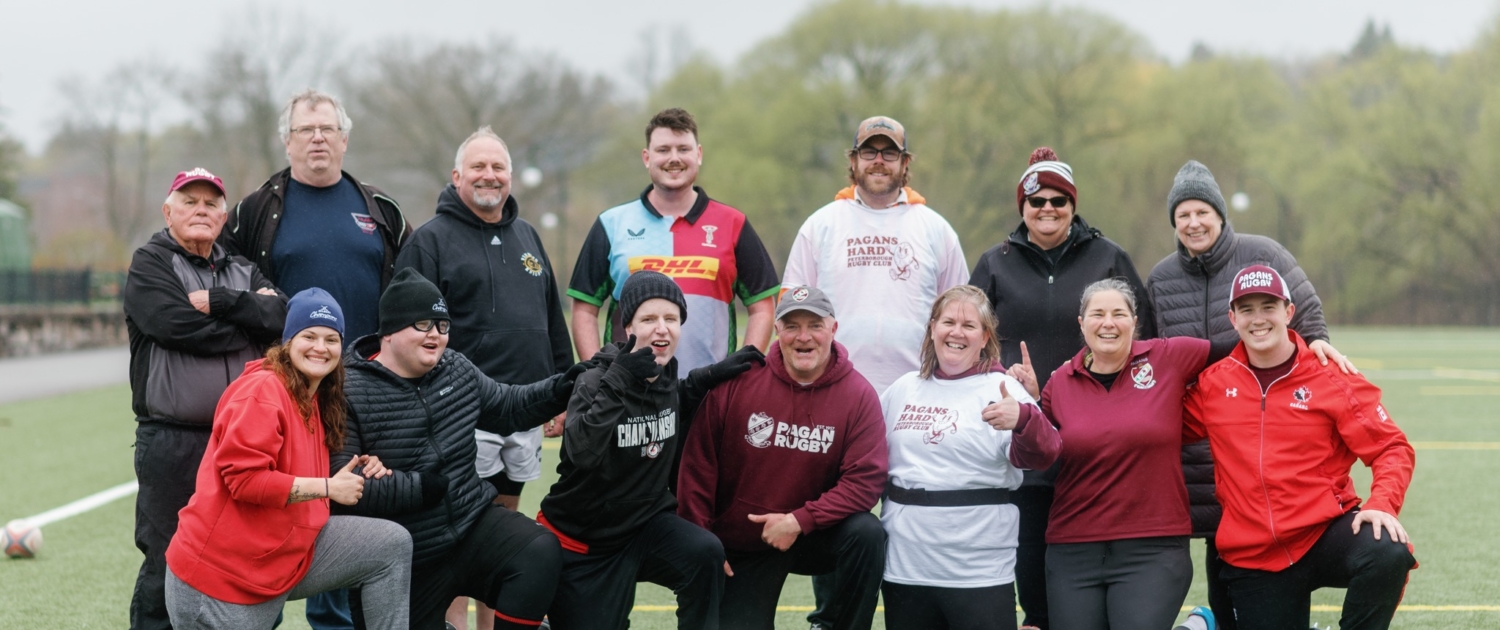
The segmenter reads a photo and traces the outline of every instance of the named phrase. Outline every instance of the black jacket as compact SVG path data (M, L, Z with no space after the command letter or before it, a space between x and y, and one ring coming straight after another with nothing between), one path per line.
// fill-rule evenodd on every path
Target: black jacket
M1179 241L1176 251L1157 263L1148 277L1147 286L1156 315L1158 330L1162 336L1187 336L1213 341L1216 345L1237 343L1239 339L1227 316L1229 296L1234 275L1249 265L1264 264L1277 270L1286 282L1297 310L1289 326L1308 341L1328 339L1327 328L1314 287L1289 251L1274 240L1265 236L1236 234L1229 223L1225 222L1218 240L1203 254L1193 258ZM1182 463L1190 501L1194 536L1214 535L1222 513L1215 495L1214 467L1208 440L1183 446Z
M676 499L669 487L675 452L687 429L679 399L676 358L666 365L654 382L643 382L613 362L624 342L604 346L595 357L599 364L578 377L570 402L558 469L559 478L540 505L545 524L561 535L565 549L575 542L584 546L572 549L581 553L606 554L622 549L650 518L676 509Z
M503 435L536 427L565 409L565 402L554 397L553 388L558 375L532 385L503 385L490 380L462 355L448 348L435 366L415 386L367 357L379 351L380 336L371 335L357 339L344 361L347 371L345 389L349 410L344 449L330 458L331 471L336 471L358 454L374 454L394 473L384 478L366 480L363 497L355 506L335 506L335 512L387 518L405 526L413 540L412 564L419 566L439 559L460 541L497 494L494 487L480 480L475 469L476 445L473 431L477 428ZM421 476L435 471L449 480L447 491L440 504L423 508Z
M492 224L482 221L461 200L451 184L440 193L435 217L420 227L405 244L396 261L397 269L412 267L441 289L453 319L448 346L464 355L492 379L505 383L530 383L567 370L572 364L573 352L553 270L536 230L519 216L515 196L506 198L501 221Z
M1136 293L1138 304L1137 337L1145 340L1156 336L1155 321L1146 293L1130 257L1125 251L1075 215L1069 236L1057 264L1053 265L1040 248L1030 242L1024 222L1003 242L991 248L981 256L971 275L970 283L984 291L994 307L998 320L1002 364L1007 366L1021 362L1020 342L1026 342L1040 386L1044 387L1052 372L1073 357L1084 345L1078 322L1081 294L1090 283L1113 277L1123 278Z
M278 277L273 267L271 251L282 214L285 192L291 176L288 168L273 175L258 189L248 195L230 211L227 222L219 238L219 243L227 248L230 253L243 256L258 266L262 273L275 284ZM370 216L376 223L384 241L385 257L380 285L383 289L394 275L394 265L397 254L405 240L412 232L396 202L375 187L361 183L345 171L341 176L354 183L364 199Z
M122 296L131 353L130 372L133 411L138 421L210 428L218 400L231 381L240 375L248 361L262 357L266 348L279 341L286 314L286 295L257 295L256 289L275 288L251 263L242 257L231 256L216 243L209 259L189 253L164 230L154 235L133 254ZM187 295L196 290L208 290L210 310L206 315L193 307Z

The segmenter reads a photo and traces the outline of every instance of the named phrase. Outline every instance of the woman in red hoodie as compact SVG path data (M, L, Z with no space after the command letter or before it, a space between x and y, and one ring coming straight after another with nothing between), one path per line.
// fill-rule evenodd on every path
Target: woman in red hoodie
M388 474L376 458L361 456L329 478L329 452L342 447L345 413L341 357L343 314L337 302L324 290L311 287L289 300L282 344L271 349L264 360L252 361L222 396L216 410L210 440L197 476L196 493L179 515L180 523L167 551L166 601L174 628L272 628L285 601L340 588L361 587L367 628L377 629L407 628L411 541L404 527L385 519L329 515L330 500L351 506L361 499L364 477Z

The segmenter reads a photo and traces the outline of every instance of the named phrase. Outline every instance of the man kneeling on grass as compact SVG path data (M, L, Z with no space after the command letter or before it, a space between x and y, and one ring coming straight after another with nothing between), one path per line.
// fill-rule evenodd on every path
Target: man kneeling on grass
M760 351L746 345L716 364L693 370L679 383L675 353L687 312L684 294L671 277L644 269L631 275L622 286L619 302L628 340L602 348L592 359L599 364L581 375L569 404L558 471L559 478L541 504L538 520L556 534L563 547L562 573L549 617L555 630L607 630L628 628L637 581L649 581L670 588L677 594L679 628L717 630L724 583L725 551L716 536L676 515L676 502L669 485L680 434L687 431L686 420L708 389L749 369L752 362L765 363Z
M358 454L375 454L394 474L366 482L363 500L346 511L361 515L388 518L406 527L412 537L411 628L442 629L445 611L456 596L475 597L495 610L495 628L535 628L540 624L553 596L559 569L558 540L532 520L493 502L497 490L477 477L475 427L502 435L541 425L564 409L574 380L585 368L581 365L532 385L516 386L495 383L459 353L447 348L450 315L439 289L411 268L398 273L380 298L379 333L357 339L347 361L349 417L343 451L330 460L335 471ZM358 605L353 606L356 626L363 627Z
M1414 450L1381 403L1380 390L1357 374L1343 374L1335 365L1321 365L1300 336L1287 328L1296 310L1280 274L1269 266L1255 265L1241 270L1232 283L1229 317L1241 340L1230 356L1206 369L1186 398L1186 435L1196 441L1208 437L1215 464L1215 481L1224 512L1217 534L1217 549L1228 565L1221 574L1229 589L1239 630L1299 630L1308 627L1311 591L1324 587L1347 588L1340 627L1346 629L1388 629L1415 561L1406 532L1397 519L1414 467ZM1348 471L1357 457L1372 469L1370 500L1361 502Z

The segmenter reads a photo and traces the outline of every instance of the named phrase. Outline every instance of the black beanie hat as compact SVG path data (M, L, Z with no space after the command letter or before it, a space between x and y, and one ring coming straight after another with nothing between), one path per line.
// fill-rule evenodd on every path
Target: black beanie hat
M621 326L628 327L640 305L650 299L658 298L667 300L677 305L680 310L680 322L686 322L687 308L684 295L680 288L671 278L659 272L641 269L628 277L622 288L619 300L621 312Z
M1169 222L1175 227L1175 209L1183 201L1194 199L1208 203L1217 213L1223 222L1227 223L1224 198L1214 177L1207 167L1195 160L1189 160L1179 171L1175 177L1168 201Z
M392 334L416 322L424 320L452 320L449 310L439 289L413 268L408 267L397 273L381 296L379 304L379 334L383 336Z

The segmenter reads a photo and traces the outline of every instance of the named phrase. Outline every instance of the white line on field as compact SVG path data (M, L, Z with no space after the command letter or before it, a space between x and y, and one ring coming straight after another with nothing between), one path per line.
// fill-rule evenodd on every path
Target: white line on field
M130 481L83 498L70 503L24 519L34 526L39 527L90 511L116 500L136 493L138 489L138 481Z

